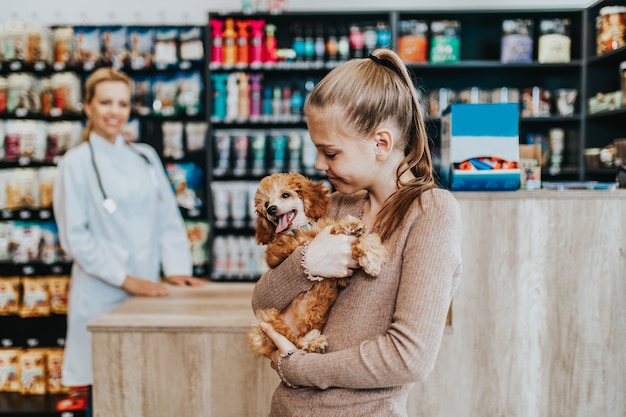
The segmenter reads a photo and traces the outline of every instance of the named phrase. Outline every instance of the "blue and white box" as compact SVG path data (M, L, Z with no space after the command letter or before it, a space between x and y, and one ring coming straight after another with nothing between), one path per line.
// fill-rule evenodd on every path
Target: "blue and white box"
M518 166L519 160L519 106L515 103L502 103L500 104L452 104L444 111L441 122L441 169L442 185L450 190L467 191L517 190L520 184L521 172ZM483 158L491 158L506 161L514 168L498 169L459 169L458 165L470 160L475 161Z

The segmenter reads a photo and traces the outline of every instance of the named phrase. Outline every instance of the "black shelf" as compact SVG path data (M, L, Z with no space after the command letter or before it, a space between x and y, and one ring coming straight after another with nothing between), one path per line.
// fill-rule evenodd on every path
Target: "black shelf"
M56 411L56 403L60 400L64 398L64 394L28 395L22 395L18 393L14 393L0 392L0 417L14 417L18 415L32 417L81 417L85 416L85 411L70 411L60 412Z

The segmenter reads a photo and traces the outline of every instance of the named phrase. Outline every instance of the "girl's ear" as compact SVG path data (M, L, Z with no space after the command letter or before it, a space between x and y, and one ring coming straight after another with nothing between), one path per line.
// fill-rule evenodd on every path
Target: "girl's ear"
M380 128L375 133L375 148L376 156L377 160L384 161L392 150L393 148L393 134L391 130L384 128Z

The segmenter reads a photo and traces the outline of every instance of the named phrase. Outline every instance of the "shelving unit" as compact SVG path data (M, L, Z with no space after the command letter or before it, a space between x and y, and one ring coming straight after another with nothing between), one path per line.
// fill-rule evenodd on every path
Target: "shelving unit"
M565 146L562 166L558 170L542 168L542 180L554 181L586 180L594 173L584 168L583 151L588 144L586 125L601 115L589 117L585 103L588 94L589 66L594 65L588 54L588 39L595 31L588 27L587 21L594 10L572 9L550 9L546 10L510 10L406 11L338 13L300 12L275 15L257 14L231 14L209 13L209 20L227 20L263 19L267 24L274 25L278 48L296 50L297 27L310 26L315 46L315 35L321 33L324 39L339 33L339 21L349 31L351 27L376 27L376 22L382 22L390 28L388 47L397 49L401 23L407 20L421 20L429 23L435 20L457 20L460 24L460 61L451 63L407 63L414 74L417 89L426 100L429 93L444 88L459 91L476 87L484 91L505 87L519 91L521 100L523 90L539 87L553 93L561 89L574 89L578 92L574 113L568 116L559 115L553 102L551 114L538 117L520 117L520 143L527 143L532 135L547 136L551 128L562 128L565 134ZM262 74L263 80L269 83L292 84L295 79L314 83L342 61L329 61L326 53L323 59L299 59L297 54L284 62L274 63L224 65L219 63L210 62L207 75L208 105L212 116L209 137L211 144L211 168L210 183L221 188L217 194L212 190L217 207L225 197L221 190L236 183L243 180L249 183L247 198L255 191L254 184L262 176L270 173L270 157L266 154L265 169L252 174L250 170L253 148L251 143L246 144L246 170L238 175L233 175L233 167L237 164L233 144L228 145L231 152L227 163L219 160L218 138L233 128L236 134L249 135L250 142L256 133L269 135L272 129L306 129L302 118L295 117L282 121L276 119L224 117L228 112L227 102L237 90L235 82L230 93L225 85L228 75L238 71ZM224 253L230 250L238 252L237 243L226 242L219 237L230 236L240 238L252 236L254 213L247 208L244 218L235 221L225 213L212 214L211 218L216 226L212 237L215 262L211 277L216 280L255 280L259 273L223 272L229 265L238 265L237 258L256 256L248 249L242 250L248 255L237 253L231 257L236 260L220 262L219 257L230 258ZM504 19L525 19L533 22L533 60L526 63L502 63L500 55ZM569 19L570 61L559 63L540 63L538 57L539 24L544 19ZM427 124L433 143L434 160L436 165L439 151L439 117L431 117ZM221 33L209 23L207 42L209 50L215 35ZM289 169L303 171L308 175L315 174L301 165ZM602 66L610 58L604 58L598 66ZM214 95L222 95L221 105ZM609 116L613 119L621 113L617 112ZM367 56L367 52L362 52L356 56ZM215 166L223 166L216 174ZM284 157L289 159L288 149ZM214 117L220 112L223 117ZM246 198L237 197L240 202ZM315 30L320 25L323 30Z
M196 164L203 172L200 184L206 183L207 150L205 145L188 152L186 148L188 137L183 129L187 124L197 122L206 123L204 80L206 65L205 58L185 60L178 55L177 63L147 65L143 68L133 68L127 64L120 67L135 81L148 79L151 84L174 78L183 79L190 84L189 78L196 74L201 86L198 92L199 108L190 109L188 102L175 104L183 109L175 114L158 113L151 100L151 91L145 96L144 111L140 112L133 108L130 119L138 121L138 139L152 145L157 151L165 165L182 162ZM63 347L66 329L66 315L53 313L47 316L35 317L22 317L18 315L0 315L0 347L31 348ZM56 412L56 402L63 396L56 394L34 395L23 395L13 392L0 392L0 416L28 415L35 417L82 417L84 412ZM63 72L75 74L79 79L79 86L96 67L109 65L103 62L93 65L74 64L60 65L44 61L29 64L19 60L0 62L0 76L7 77L17 73L31 74L38 78L50 77ZM70 276L71 262L60 260L53 262L38 260L19 261L14 259L0 262L0 280L6 277L44 278L52 276ZM54 221L52 207L5 209L0 210L0 222L31 222L35 224ZM63 121L83 122L82 110L74 113L44 115L37 112L19 110L0 113L0 120L5 121L33 120L48 123ZM170 122L183 122L182 144L184 155L175 157L165 154L165 143L163 124ZM58 158L41 160L21 156L10 160L4 160L5 153L1 152L0 171L10 169L55 167ZM202 207L191 209L179 208L186 222L203 222L208 225L207 194L199 195ZM163 29L191 30L198 29L203 53L205 36L203 26L164 26ZM207 277L206 262L199 262L194 267L194 276ZM133 104L137 103L136 91L133 89ZM181 52L178 37L176 43L177 53ZM85 95L81 91L80 100ZM4 136L0 145L4 146Z
M588 106L588 99L600 93L612 92L620 89L620 80L619 67L620 63L626 61L626 47L611 51L598 55L596 48L596 19L599 15L602 8L608 6L626 6L626 0L602 0L595 3L584 11L584 18L586 31L584 44L586 61L584 86L585 90L583 107L584 111L584 143L583 148L600 148L610 144L616 138L626 138L626 108L622 107L615 110L590 114ZM581 155L581 166L584 166L584 177L595 180L614 181L617 174L618 168L590 168L585 165Z

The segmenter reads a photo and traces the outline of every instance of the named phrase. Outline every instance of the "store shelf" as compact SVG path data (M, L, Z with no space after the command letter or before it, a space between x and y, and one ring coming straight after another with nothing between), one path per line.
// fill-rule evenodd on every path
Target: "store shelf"
M85 416L84 411L74 411L56 412L56 403L65 396L63 394L31 395L23 395L19 393L12 393L0 392L0 417L14 417L18 415L32 417L81 417Z

